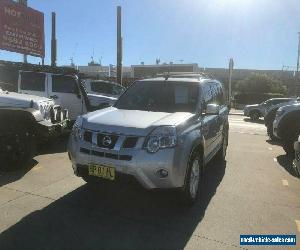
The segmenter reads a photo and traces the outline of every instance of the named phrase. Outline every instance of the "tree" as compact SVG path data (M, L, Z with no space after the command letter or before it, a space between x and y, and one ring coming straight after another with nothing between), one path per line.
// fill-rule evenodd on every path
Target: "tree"
M237 82L236 85L236 90L241 93L250 93L248 92L255 93L277 93L286 94L287 90L282 81L273 78L265 74L252 73L250 76L244 79Z

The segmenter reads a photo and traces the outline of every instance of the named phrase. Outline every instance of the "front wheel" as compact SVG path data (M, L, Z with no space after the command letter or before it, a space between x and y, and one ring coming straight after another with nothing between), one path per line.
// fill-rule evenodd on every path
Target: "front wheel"
M17 131L13 133L9 133L0 137L0 148L1 146L0 155L0 169L6 171L10 171L15 170L21 168L25 165L34 157L36 150L36 142L34 136L25 130L21 131Z
M294 143L296 140L297 139L289 138L285 138L287 139L283 139L282 142L282 146L284 150L288 156L293 156L295 152L294 149Z
M267 128L267 133L270 139L273 141L277 140L276 136L273 134L273 125L269 125Z
M193 153L193 154L189 162L188 170L186 175L185 184L183 188L183 190L181 190L181 197L184 204L189 205L193 205L196 201L198 197L201 190L200 190L202 186L203 177L202 172L203 169L202 164L202 160L200 156L196 153Z
M250 119L253 121L258 121L260 116L258 112L254 111L255 112L251 112L250 115Z

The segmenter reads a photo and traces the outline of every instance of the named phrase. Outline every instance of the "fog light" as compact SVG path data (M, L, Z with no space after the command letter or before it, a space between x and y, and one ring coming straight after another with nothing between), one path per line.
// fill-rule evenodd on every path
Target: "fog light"
M161 169L156 172L159 177L162 178L166 178L168 175L168 171L164 169Z

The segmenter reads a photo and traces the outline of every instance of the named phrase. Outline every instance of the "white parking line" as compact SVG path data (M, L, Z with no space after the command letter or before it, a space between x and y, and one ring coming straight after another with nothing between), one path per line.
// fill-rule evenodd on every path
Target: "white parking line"
M297 229L300 233L300 220L295 220L296 225L297 227Z
M282 181L282 185L285 186L289 186L288 181L284 179Z

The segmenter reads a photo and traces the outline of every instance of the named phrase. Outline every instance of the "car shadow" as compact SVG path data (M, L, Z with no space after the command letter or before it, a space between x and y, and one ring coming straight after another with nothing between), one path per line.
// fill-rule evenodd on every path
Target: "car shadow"
M54 138L53 138L47 141L42 142L38 147L37 155L41 155L58 153L62 153L67 151L67 146L69 135L70 134L64 134L58 137Z
M296 173L293 167L293 158L286 155L281 155L277 157L277 162L290 174L295 177L299 177L296 174Z
M251 123L264 124L264 120L263 119L255 120L257 121L252 120L249 118L244 118L244 121L247 122Z
M204 217L206 209L223 178L225 173L226 163L222 164L213 161L207 168L205 175L205 185L202 198L192 207L186 207L178 202L178 193L173 191L147 191L134 184L124 186L105 184L92 188L86 184L69 193L42 209L28 215L5 231L0 236L0 245L2 249L124 249L183 249L189 240L197 226Z
M41 155L58 153L62 153L67 151L67 149L68 135L63 135L51 141L45 142L41 143L43 144L38 145L37 150L36 156ZM20 179L25 175L33 168L38 164L38 161L34 159L33 158L30 162L16 170L11 171L9 170L5 170L7 171L1 170L0 173L0 187L7 184L11 183Z
M16 181L20 179L25 175L33 168L39 163L35 160L33 159L25 165L22 169L20 169L13 171L1 171L0 176L0 187L5 185Z
M265 141L271 145L273 145L282 146L281 142L278 138L278 140L274 140L268 139Z

